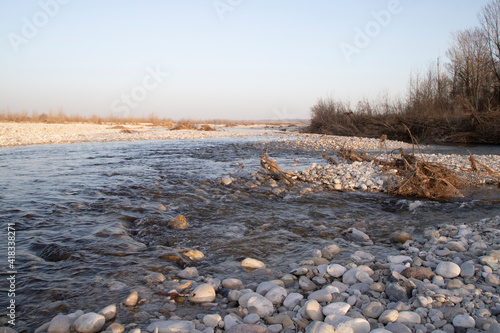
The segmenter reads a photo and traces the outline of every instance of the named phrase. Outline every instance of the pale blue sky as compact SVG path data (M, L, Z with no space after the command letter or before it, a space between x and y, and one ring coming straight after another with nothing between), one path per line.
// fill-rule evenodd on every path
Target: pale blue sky
M323 0L151 0L136 1L125 0L1 0L0 5L0 110L45 112L62 108L67 114L144 116L154 112L160 116L175 118L210 119L214 118L253 119L309 118L311 108L319 98L333 96L354 102L363 97L376 98L385 92L392 96L405 93L411 71L424 68L439 56L444 63L452 32L477 25L477 14L488 0L361 0L357 1ZM350 45L358 49L348 61L340 45ZM355 44L356 31L367 29L370 37ZM376 22L373 12L390 13L390 17L382 15Z

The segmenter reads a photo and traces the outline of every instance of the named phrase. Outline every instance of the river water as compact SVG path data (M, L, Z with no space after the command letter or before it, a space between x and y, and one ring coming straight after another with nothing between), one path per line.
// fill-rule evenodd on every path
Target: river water
M130 291L145 284L144 277L152 272L160 272L169 277L187 264L170 260L164 254L177 248L191 248L203 252L206 258L188 265L196 266L202 275L210 275L217 278L236 277L248 282L259 278L239 268L241 260L248 256L264 261L272 272L267 278L273 278L276 272L289 272L291 264L310 258L313 249L319 249L336 241L342 248L341 259L363 246L345 238L345 231L352 226L365 231L375 243L367 248L380 256L399 253L388 241L388 235L395 230L409 231L417 238L426 227L445 223L460 224L500 215L500 205L485 199L498 199L498 190L487 186L472 192L469 198L444 203L391 197L381 193L319 191L302 195L297 191L289 191L280 196L272 195L268 186L250 188L244 185L259 168L259 157L269 137L250 137L244 138L93 143L15 147L0 149L0 218L2 222L0 259L4 268L0 294L0 323L6 323L5 309L10 299L8 295L7 271L17 270L15 291L16 313L16 330L29 333L61 311L68 314L79 309L96 312L105 306L123 301ZM324 163L319 152L310 150L285 149L269 151L283 169L296 170L305 169L313 163ZM7 267L7 223L12 223L16 231L16 254L14 267ZM168 221L180 214L185 215L190 227L184 230L167 229ZM228 187L219 183L220 178L233 173L238 181ZM122 282L128 287L117 291L109 291L113 282Z

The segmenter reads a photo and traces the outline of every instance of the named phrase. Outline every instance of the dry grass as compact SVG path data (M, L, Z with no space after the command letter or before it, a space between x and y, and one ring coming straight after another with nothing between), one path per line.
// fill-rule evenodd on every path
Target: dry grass
M182 119L178 121L172 129L173 130L197 130L198 128L195 122L191 120L183 119Z
M216 131L216 128L213 127L207 124L203 124L199 129L201 131Z
M95 115L87 116L73 115L69 116L60 110L56 112L52 111L52 110L46 113L39 114L36 112L29 113L25 111L15 113L8 110L2 110L0 113L0 121L5 122L21 122L44 123L60 124L69 123L81 123L104 124L145 124L147 123L153 126L172 127L176 124L172 119L166 118L159 118L153 113L148 117L119 117L111 116L103 117Z

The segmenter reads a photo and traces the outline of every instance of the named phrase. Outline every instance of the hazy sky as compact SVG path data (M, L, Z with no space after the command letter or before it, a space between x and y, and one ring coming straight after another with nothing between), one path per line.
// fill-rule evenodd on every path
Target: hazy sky
M439 57L445 62L445 52L450 43L450 33L477 25L477 14L487 0L261 0L39 0L1 0L0 5L0 110L45 112L62 108L66 114L144 116L154 112L158 115L175 119L186 118L266 119L309 118L311 108L319 98L333 96L354 102L363 97L376 98L386 93L392 96L405 93L411 71L422 69Z

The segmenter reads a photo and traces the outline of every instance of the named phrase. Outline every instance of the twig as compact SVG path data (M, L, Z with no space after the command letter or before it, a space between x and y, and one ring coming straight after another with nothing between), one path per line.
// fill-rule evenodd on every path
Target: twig
M169 297L193 297L196 295L192 293L188 294L172 293L157 292L154 294L156 294Z

